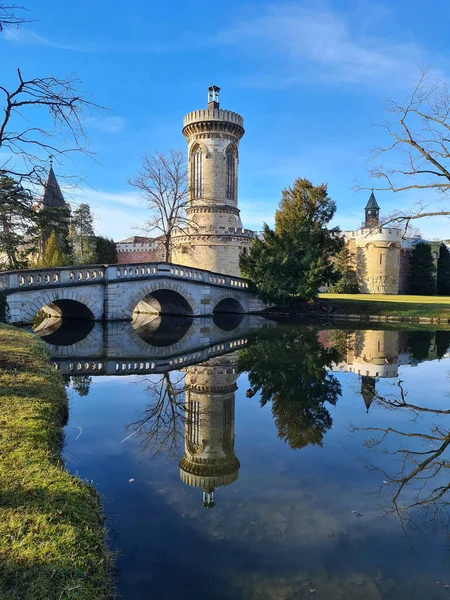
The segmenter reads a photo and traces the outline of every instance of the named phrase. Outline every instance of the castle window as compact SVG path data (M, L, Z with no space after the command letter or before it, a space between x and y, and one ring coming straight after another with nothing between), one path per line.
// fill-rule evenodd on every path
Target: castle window
M236 165L237 159L236 152L233 146L228 146L226 153L227 182L226 191L227 200L228 199L234 200L236 197Z
M203 157L203 153L201 147L197 146L194 150L191 157L192 165L192 169L191 173L192 179L192 198L200 198L203 196L204 182Z
M189 434L190 440L194 445L198 446L200 441L200 407L198 401L189 402L190 413Z

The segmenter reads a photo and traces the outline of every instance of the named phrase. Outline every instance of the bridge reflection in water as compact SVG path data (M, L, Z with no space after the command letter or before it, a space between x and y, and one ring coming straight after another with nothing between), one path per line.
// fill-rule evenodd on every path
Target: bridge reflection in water
M149 318L139 318L132 324L128 322L111 322L103 323L66 321L59 319L46 319L34 329L48 345L54 366L65 376L80 379L98 375L149 375L145 379L152 396L152 402L141 420L131 426L131 435L137 433L145 438L145 447L152 446L157 453L163 439L165 445L173 445L181 454L181 443L177 446L176 439L184 429L184 454L180 462L180 478L184 483L201 489L203 506L209 508L214 507L214 492L216 488L228 485L237 480L240 464L234 452L235 395L238 372L238 349L246 346L251 335L262 327L270 326L271 322L260 317L244 315L221 315L215 318L166 317L162 314ZM174 370L181 372L180 385L174 384L169 373Z

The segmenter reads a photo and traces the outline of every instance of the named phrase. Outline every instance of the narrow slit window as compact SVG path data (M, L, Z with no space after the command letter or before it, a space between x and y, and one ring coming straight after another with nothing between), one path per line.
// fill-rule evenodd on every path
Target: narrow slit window
M227 178L227 187L226 189L227 199L235 200L236 196L236 164L237 160L236 153L233 147L228 147L226 154Z
M203 195L204 183L203 160L203 153L201 148L197 147L194 151L192 157L192 184L193 198L201 198Z

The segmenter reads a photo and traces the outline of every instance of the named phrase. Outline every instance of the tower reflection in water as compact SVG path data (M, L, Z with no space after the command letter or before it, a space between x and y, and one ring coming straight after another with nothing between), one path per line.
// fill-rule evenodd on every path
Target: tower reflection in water
M235 424L235 397L237 373L237 353L231 353L185 369L186 410L184 455L180 462L180 477L185 484L203 489L203 506L211 509L214 505L214 492L216 488L229 485L237 480L240 464L234 452Z

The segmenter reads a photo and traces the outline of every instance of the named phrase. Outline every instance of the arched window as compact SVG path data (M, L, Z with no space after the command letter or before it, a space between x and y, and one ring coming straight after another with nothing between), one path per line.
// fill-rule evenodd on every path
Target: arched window
M228 199L234 200L236 197L236 169L237 157L235 149L233 146L228 146L226 153L227 180L226 194Z
M196 146L193 152L191 157L192 165L191 178L192 176L192 198L199 198L203 196L204 182L203 159L203 154L202 150L200 146Z

